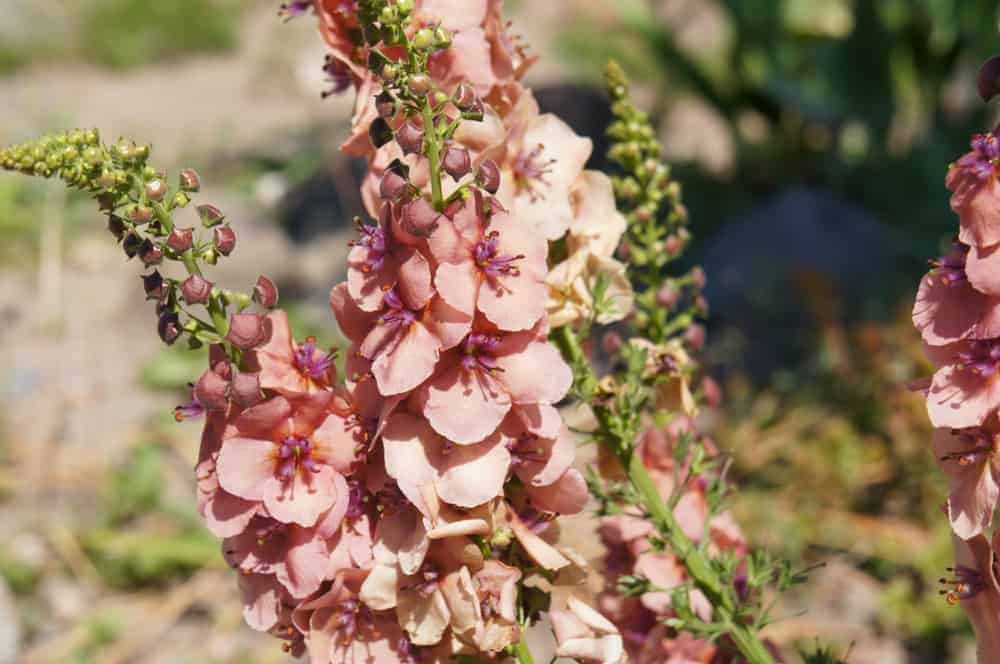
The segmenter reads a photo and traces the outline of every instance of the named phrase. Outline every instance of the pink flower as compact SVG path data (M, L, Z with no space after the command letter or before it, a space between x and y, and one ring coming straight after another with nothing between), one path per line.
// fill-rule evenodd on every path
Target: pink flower
M333 353L325 353L317 347L315 338L309 337L301 346L293 340L287 314L284 310L276 310L268 314L272 332L268 342L249 354L247 360L253 371L259 371L260 387L276 391L287 396L293 397L329 389L336 381L336 372Z
M947 188L952 191L951 209L959 215L961 224L959 238L963 243L980 248L992 247L1000 243L1000 226L997 222L1000 217L1000 183L997 178L997 164L1000 157L1000 141L991 133L975 135L971 142L972 150L950 166L946 179Z
M925 347L933 362L941 366L934 375L927 396L927 408L931 422L935 427L958 428L974 427L982 424L990 413L1000 405L1000 378L997 371L997 364L1000 360L1000 339L962 341L943 347Z
M474 643L479 650L490 653L499 652L518 639L519 633L517 622L517 603L518 583L522 577L521 570L496 560L487 560L479 571L473 575L475 592L478 599L481 613L481 621L475 626Z
M547 244L541 236L531 232L521 219L496 209L487 217L481 196L477 193L475 198L469 201L449 220L445 220L429 239L429 249L439 265L435 274L435 287L442 298L458 311L471 315L477 310L501 330L516 331L532 328L545 313Z
M255 516L243 533L223 540L223 553L228 563L242 572L263 575L273 575L289 594L298 598L306 597L319 589L328 570L328 547L318 530L280 522L268 517Z
M934 267L921 281L913 311L914 326L921 332L924 342L936 346L945 345L967 338L980 339L1000 336L1000 298L992 297L975 288L967 269L972 266L968 247L956 242L948 254L933 262Z
M331 411L332 392L314 394L305 399L294 401L278 396L246 410L235 417L219 452L217 467L219 483L223 489L243 499L258 502L278 521L308 527L316 525L322 515L339 512L341 519L348 502L347 484L341 472L349 472L355 445L352 429L342 416ZM339 519L334 519L333 530L339 526Z
M426 306L411 309L416 303L405 300L394 288L384 292L382 312L369 313L361 311L349 294L347 284L340 284L331 291L331 305L344 334L358 345L356 352L371 362L370 370L381 395L388 396L403 394L412 390L429 378L434 370L441 352L457 344L469 329L471 319L435 296Z
M634 569L635 574L647 578L653 586L661 590L645 593L640 598L643 606L659 615L665 615L670 611L672 604L672 596L670 590L688 581L688 575L680 559L669 553L644 553L638 557ZM712 605L700 590L694 589L689 592L689 601L692 611L705 622L710 621L712 614Z
M972 623L976 635L978 664L990 664L1000 659L1000 586L996 577L997 561L996 556L997 534L994 534L992 546L984 535L978 535L967 541L953 536L956 561L952 579L942 581L950 588L945 596L950 604L960 603Z
M434 295L430 265L425 257L415 249L399 243L388 229L381 225L359 225L360 238L354 245L348 257L348 291L360 310L368 312L376 312L383 308L385 293L394 287L399 296L413 309L422 309Z
M362 571L338 575L329 590L299 605L291 616L295 626L304 636L312 664L329 664L333 662L348 664L369 664L373 662L403 662L399 648L400 641L404 636L393 615L374 611L363 603L358 596L360 585L366 576Z
M1000 495L1000 472L995 463L996 441L996 421L992 420L989 426L955 430L937 429L934 435L934 452L942 469L951 479L951 492L947 503L948 513L954 533L966 541L981 533L989 527Z
M622 637L615 625L595 610L574 597L569 597L567 604L567 610L551 611L550 616L557 643L556 655L563 657L570 657L589 662L600 662L604 664L617 664L625 659Z
M571 386L573 375L556 348L538 337L534 332L503 333L478 324L459 347L442 357L434 376L418 393L423 413L436 432L460 445L481 441L494 432L511 409L523 406L548 406L561 400Z

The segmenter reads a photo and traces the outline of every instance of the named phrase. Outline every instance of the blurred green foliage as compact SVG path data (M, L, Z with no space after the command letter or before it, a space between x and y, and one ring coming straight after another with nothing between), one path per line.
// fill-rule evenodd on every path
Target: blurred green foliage
M237 45L239 24L237 20L241 3L237 0L172 0L168 2L149 2L145 0L98 0L85 4L80 19L81 48L87 59L99 64L119 69L167 60L192 53L211 53L229 50Z
M968 134L989 128L974 88L974 72L996 44L998 5L993 0L727 0L719 2L647 2L643 0L618 0L614 5L620 30L596 23L570 30L563 44L591 72L612 55L658 88L657 110L665 111L679 98L693 95L709 105L726 124L725 132L733 142L735 162L722 177L690 166L681 168L686 200L702 238L733 213L746 211L761 194L801 183L834 189L906 233L903 239L913 256L923 256L953 225L943 187L945 165L967 149ZM697 13L710 24L701 41L679 36ZM666 5L682 8L664 19Z

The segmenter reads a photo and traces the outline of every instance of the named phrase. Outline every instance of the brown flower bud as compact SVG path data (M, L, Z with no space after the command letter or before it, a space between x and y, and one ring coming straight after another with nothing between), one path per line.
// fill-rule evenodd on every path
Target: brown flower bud
M393 132L387 121L383 118L379 117L372 122L369 128L369 137L372 143L376 148L380 148L390 142L393 137Z
M122 242L122 247L125 254L130 259L136 256L142 244L142 240L136 233L128 233L124 238Z
M408 183L406 166L396 159L384 173L380 182L380 186L379 193L383 200L390 201L396 201L407 191Z
M988 102L1000 92L1000 55L995 55L988 59L980 68L978 74L978 90L980 95L984 102Z
M480 166L476 176L476 183L486 191L491 194L495 194L499 190L501 178L500 169L496 162L492 160L486 160Z
M162 201L166 194L167 188L162 179L156 178L147 182L145 186L145 194L148 199L154 201Z
M230 328L226 338L235 346L243 350L250 350L267 342L270 337L270 321L260 314L252 313L239 313L231 315Z
M621 349L624 344L622 336L617 332L612 330L608 332L603 336L602 343L602 348L607 355L614 355Z
M463 111L470 110L478 99L474 88L468 82L463 82L457 88L453 96L453 101L456 107Z
M145 266L151 266L158 265L162 262L163 254L161 248L146 238L142 243L139 249L138 254Z
M698 351L704 346L706 338L706 332L704 327L699 324L692 324L686 331L684 335L684 340L692 351Z
M203 226L207 228L216 226L224 221L225 216L219 208L211 204L202 204L196 208Z
M189 228L177 228L175 227L168 236L166 243L169 248L178 253L183 253L189 250L193 247L193 229Z
M386 119L390 119L396 114L396 102L392 95L387 91L383 91L375 97L375 104L376 110L379 116Z
M712 408L718 408L721 404L723 396L721 387L712 377L704 376L701 382L701 389L706 403Z
M162 341L171 346L180 336L182 332L178 316L175 312L169 311L165 311L160 316L158 320L158 333Z
M185 302L190 305L206 304L210 298L212 289L214 284L199 275L191 275L181 284L181 294Z
M185 169L179 172L179 186L182 191L189 192L198 192L200 189L200 178L197 172L192 169Z
M408 87L409 91L414 95L419 97L428 94L432 88L433 83L430 77L425 74L417 74L409 78Z
M656 302L661 306L667 308L672 308L677 304L680 298L680 293L671 283L664 283L656 293Z
M232 228L228 226L221 226L215 228L213 240L214 246L217 252L224 256L228 256L234 250L236 243L236 235Z
M265 308L270 309L274 308L278 302L278 291L276 286L272 280L265 276L259 276L254 288L253 299L257 304Z
M168 284L157 270L147 275L142 275L143 286L147 301L150 300L162 301L166 296L168 289Z
M107 227L109 232L110 232L120 241L123 237L127 228L122 218L116 215L110 215L109 218Z
M148 223L154 218L154 213L153 209L147 206L139 205L135 205L129 212L129 218L137 225Z
M405 206L401 222L403 230L417 237L429 237L437 227L440 215L426 199L421 197L414 200Z
M396 141L405 155L412 154L418 154L422 152L424 135L423 130L412 122L406 122L395 134Z
M442 158L442 168L447 173L455 180L459 180L471 171L471 158L468 150L452 143L446 146Z
M222 411L228 407L230 390L230 383L217 373L210 369L203 372L193 389L194 398L207 410Z
M253 406L263 400L263 396L261 392L260 377L258 373L252 373L238 372L233 376L231 388L231 396L234 402L245 409Z
M697 289L701 290L705 288L707 279L704 270L699 266L692 269L690 274L692 282Z
M232 376L232 365L230 361L224 345L220 344L212 344L209 349L209 366L213 371L226 380L230 380Z

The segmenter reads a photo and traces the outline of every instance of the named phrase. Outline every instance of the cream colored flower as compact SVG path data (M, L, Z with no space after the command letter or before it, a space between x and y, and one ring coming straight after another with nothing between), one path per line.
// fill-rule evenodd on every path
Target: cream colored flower
M619 321L629 315L634 305L634 294L623 264L613 258L600 256L585 249L577 252L551 270L546 281L548 288L547 308L550 326L554 328L587 320L594 316L594 293L602 279L606 284L602 299L603 307L596 317L596 322L603 325Z

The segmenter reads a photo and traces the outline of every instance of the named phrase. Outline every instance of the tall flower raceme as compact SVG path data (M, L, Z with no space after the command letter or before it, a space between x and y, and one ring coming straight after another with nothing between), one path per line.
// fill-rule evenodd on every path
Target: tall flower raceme
M956 566L941 581L947 602L962 605L971 620L977 637L979 662L1000 660L1000 605L998 599L996 549L999 532L992 523L1000 492L1000 466L995 458L998 445L1000 392L997 381L1000 364L1000 246L1000 139L995 131L972 136L970 150L949 166L945 183L951 194L951 208L959 217L959 231L942 257L930 261L930 269L921 281L913 311L913 322L921 334L928 359L937 368L932 377L919 387L925 392L929 418L936 428L932 446L939 465L952 481L946 511L955 539ZM996 94L998 58L994 57L980 69L980 93L987 101Z

